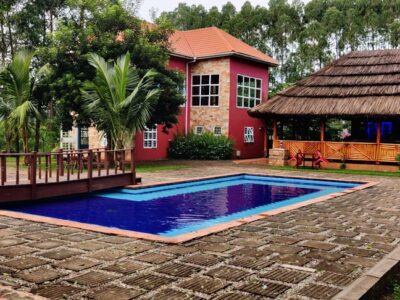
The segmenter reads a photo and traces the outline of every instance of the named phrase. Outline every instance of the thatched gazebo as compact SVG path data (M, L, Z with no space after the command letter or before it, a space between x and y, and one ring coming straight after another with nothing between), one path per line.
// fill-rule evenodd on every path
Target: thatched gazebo
M400 153L400 48L391 50L361 51L352 52L340 58L318 71L298 82L293 86L281 92L268 101L250 109L249 114L266 120L267 124L271 124L274 148L282 146L288 150L292 156L299 151L308 152L320 150L326 158L334 160L364 161L371 162L395 162L396 155Z

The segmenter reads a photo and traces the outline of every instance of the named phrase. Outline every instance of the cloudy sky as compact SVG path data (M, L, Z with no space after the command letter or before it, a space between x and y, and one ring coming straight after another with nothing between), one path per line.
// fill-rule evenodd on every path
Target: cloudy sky
M149 12L153 7L157 10L159 15L163 11L169 11L173 10L177 7L180 2L184 2L190 5L194 4L198 5L200 4L209 9L212 6L217 6L220 8L229 0L142 0L142 4L139 12L139 16L144 19L151 21ZM237 9L240 9L243 4L247 0L231 0L229 1L235 5ZM265 0L251 0L252 5L256 6L257 5L264 5L268 2Z

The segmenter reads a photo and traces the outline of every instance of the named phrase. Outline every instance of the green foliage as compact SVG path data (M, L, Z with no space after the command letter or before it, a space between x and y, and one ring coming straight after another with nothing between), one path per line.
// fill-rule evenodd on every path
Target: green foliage
M154 78L157 73L152 70L148 71L142 78L137 70L130 65L130 57L129 52L118 58L114 64L107 63L102 57L95 54L89 54L89 62L96 70L96 76L93 81L86 82L82 91L84 103L84 108L99 130L105 132L110 138L115 149L122 149L126 147L130 147L137 131L145 129L147 123L151 117L151 112L158 99L160 93L160 89L154 87Z
M397 154L395 158L395 159L400 165L400 154Z
M224 160L229 159L232 157L234 142L226 136L217 136L210 133L199 135L191 133L188 135L179 135L175 136L174 140L170 142L169 153L169 158L182 159L211 160Z
M394 300L400 300L400 284L396 282L396 283L393 284L393 296Z

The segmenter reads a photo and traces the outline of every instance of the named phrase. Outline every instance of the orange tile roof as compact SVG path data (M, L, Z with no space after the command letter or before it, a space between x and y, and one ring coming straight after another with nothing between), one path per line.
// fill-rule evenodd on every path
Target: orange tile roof
M214 57L229 56L237 56L253 60L273 66L278 65L278 61L243 42L222 30L216 27L205 28L185 31L176 31L171 35L170 40L171 47L170 51L173 54L190 58L202 59Z

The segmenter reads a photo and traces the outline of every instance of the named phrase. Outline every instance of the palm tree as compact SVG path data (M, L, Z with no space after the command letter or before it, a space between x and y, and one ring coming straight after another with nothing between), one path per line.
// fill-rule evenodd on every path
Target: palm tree
M160 95L160 89L154 86L154 77L157 73L152 70L148 71L142 78L139 74L138 70L131 66L130 61L130 57L129 52L120 57L112 64L106 62L104 58L95 54L90 54L88 59L90 64L96 69L96 78L92 81L86 82L82 91L85 108L98 130L105 132L107 136L112 142L114 149L122 149L128 146L134 147L134 138L137 131L144 130L151 117L151 112Z
M41 119L40 109L37 104L33 96L34 91L42 78L48 75L50 71L48 64L37 70L32 70L31 65L35 53L23 50L17 53L13 59L0 73L0 121L4 122L4 127L16 130L16 137L9 134L6 138L10 144L10 139L14 139L18 144L20 136L22 139L24 153L29 151L29 128L32 121L36 121Z

